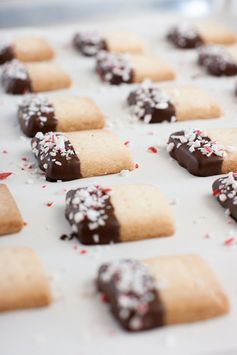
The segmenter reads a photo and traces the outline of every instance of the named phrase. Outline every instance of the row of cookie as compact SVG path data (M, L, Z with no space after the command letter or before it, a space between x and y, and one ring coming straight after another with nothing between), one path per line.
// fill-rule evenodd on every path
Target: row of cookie
M106 244L112 242L134 241L135 240L153 238L172 235L175 230L173 219L167 202L157 187L146 185L134 185L110 186L102 187L98 185L94 185L69 191L66 196L66 208L65 215L72 228L72 236L77 238L81 242L85 244ZM24 225L21 215L13 198L6 185L0 184L0 198L3 203L3 207L0 212L0 235L15 233L20 231ZM213 186L213 194L224 208L228 210L228 214L237 220L237 173L230 172L229 174L214 181ZM213 173L212 159L208 166L208 161L204 165L207 172L208 168ZM190 164L195 165L195 158L203 153L196 154ZM72 170L63 173L65 177L72 173ZM54 170L56 170L61 165L55 165ZM190 161L189 155L186 162ZM186 150L183 146L182 150ZM218 163L220 167L220 160Z
M117 31L111 30L101 34L100 31L80 31L75 34L72 42L75 48L82 54L86 56L95 56L102 50L118 53L144 53L144 45L141 39L134 34L128 31ZM237 39L236 34L226 27L218 23L200 23L196 25L187 24L183 24L172 27L168 32L167 39L177 47L188 49L195 48L205 44L217 44L230 45L235 43ZM0 65L12 60L17 59L24 62L43 61L52 59L54 56L54 51L49 44L44 38L36 36L19 36L10 40L11 39L2 37L0 44Z
M131 91L127 98L127 103L131 117L131 122L141 120L148 124L149 123L172 122L198 119L219 118L222 113L219 105L206 91L194 86L184 86L160 89L157 85L145 82L135 89ZM103 128L105 125L104 115L93 100L85 97L75 96L61 96L49 97L38 95L26 95L19 104L17 113L20 126L23 132L29 137L34 137L36 133L40 132L45 133L52 131L56 131L67 132Z
M131 331L139 331L167 325L199 321L227 314L230 308L228 299L221 287L215 275L207 263L200 256L188 254L180 255L156 257L145 260L124 259L103 264L99 269L96 281L98 289L103 294L103 298L109 303L113 314L125 329ZM6 271L1 274L0 291L0 311L6 311L18 309L48 306L52 301L50 286L42 266L36 254L30 248L10 247L0 248L0 267Z
M171 67L164 61L157 57L134 55L125 55L110 53L103 51L98 54L95 69L100 78L105 82L114 85L119 85L123 83L140 83L147 79L155 82L175 79L175 73ZM71 80L61 67L51 62L29 63L24 63L14 60L9 63L4 65L1 78L2 85L6 93L17 94L22 94L30 92L40 92L63 89L71 86ZM237 46L223 49L215 46L200 49L198 62L208 70L211 74L219 76L225 75L230 76L237 74Z

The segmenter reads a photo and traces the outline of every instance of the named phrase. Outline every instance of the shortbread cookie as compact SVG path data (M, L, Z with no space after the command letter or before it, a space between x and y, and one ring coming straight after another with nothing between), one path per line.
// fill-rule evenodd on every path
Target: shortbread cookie
M216 180L215 181L212 186L213 194L221 205L222 206L229 211L230 215L237 221L237 173L230 172L229 174Z
M0 236L3 235L16 233L20 231L23 227L24 223L15 201L8 188L6 184L0 184Z
M68 191L66 198L66 211L65 215L72 227L72 235L78 239L84 244L106 244L112 242L121 242L132 241L171 235L174 233L174 225L169 206L165 199L157 187L150 185L118 185L110 187L102 187L98 185L93 185Z
M5 311L20 309L48 306L51 302L51 293L49 287L48 281L38 257L32 249L20 247L2 247L0 250L0 267L1 271L0 282L0 312Z
M187 86L172 88L167 88L161 89L153 83L144 82L136 89L131 92L127 98L127 102L131 109L131 114L146 123L159 123L165 121L171 122L198 119L204 119L220 117L221 113L220 107L208 93L194 86Z
M169 138L167 149L172 158L177 160L180 165L188 170L192 174L198 176L209 176L218 174L227 173L232 171L237 172L237 128L215 128L204 131L197 129L188 129L171 134Z
M227 47L215 45L211 45L203 47L199 50L198 59L198 64L204 67L209 74L216 76L230 76L237 75L237 46L231 46Z
M67 133L57 133L49 132L44 135L40 131L32 140L32 150L38 160L39 167L45 172L47 181L55 181L59 180L66 181L81 178L118 173L124 170L130 170L134 169L134 164L128 148L112 133L106 130L92 130Z
M18 110L18 118L22 131L29 137L34 137L37 132L41 132L44 133L52 131L62 131L64 132L103 128L105 123L103 114L94 102L90 98L75 96L60 96L48 98L46 96L38 95L28 95L20 102Z
M85 32L77 32L73 38L73 43L75 48L80 51L83 55L91 57L97 55L101 50L105 50L110 52L121 53L142 53L144 49L142 41L134 34L130 32L124 31L117 31L119 32L112 31L108 33L102 34L96 31L89 31Z
M40 37L19 37L12 41L8 42L0 42L0 64L2 64L13 59L17 59L24 62L29 62L49 60L53 58L54 54L53 50L49 45L46 40Z
M4 65L2 73L2 85L4 89L7 93L16 94L22 94L30 92L40 92L56 90L60 89L67 88L71 85L70 77L57 65L51 62L28 63L24 63L17 60L14 60Z
M164 61L157 57L153 57L142 55L126 55L111 53L102 51L97 55L96 67L96 71L102 81L109 83L113 85L118 85L124 83L136 83L144 81L145 79L149 79L155 81L171 80L175 79L175 74L171 67Z
M163 256L141 261L130 259L125 259L109 262L102 265L99 270L97 280L98 287L110 304L111 310L123 328L129 331L139 331L167 325L199 321L223 315L229 311L229 303L227 297L221 287L209 265L200 257L196 255L185 255Z
M184 24L173 26L169 31L167 35L168 41L172 43L175 47L183 49L192 49L200 46L206 44L221 44L225 45L232 44L236 42L237 38L236 34L224 26L219 24L211 23L201 23L194 25L184 23Z

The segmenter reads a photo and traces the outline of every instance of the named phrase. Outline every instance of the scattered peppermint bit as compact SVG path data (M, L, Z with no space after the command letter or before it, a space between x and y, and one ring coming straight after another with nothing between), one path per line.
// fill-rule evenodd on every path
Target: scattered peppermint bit
M148 152L155 154L158 152L157 148L153 146L149 146L151 147L148 147L147 151L148 149Z
M8 151L7 150L3 150L2 153L3 154L8 154Z
M124 142L124 145L127 146L131 144L132 143L128 140Z
M49 207L53 206L53 202L50 201L46 203L46 206Z
M81 251L80 249L80 254L83 255L83 254L87 254L88 251L84 249L82 249Z
M139 168L139 164L137 162L135 165L136 170L137 169Z
M128 170L122 170L119 174L120 176L125 177L129 175L130 171Z
M234 237L231 237L227 238L224 242L224 246L228 246L226 247L233 246L235 243L236 245L236 239Z
M2 180L6 179L14 173L10 172L3 172L1 173L0 174L0 180Z

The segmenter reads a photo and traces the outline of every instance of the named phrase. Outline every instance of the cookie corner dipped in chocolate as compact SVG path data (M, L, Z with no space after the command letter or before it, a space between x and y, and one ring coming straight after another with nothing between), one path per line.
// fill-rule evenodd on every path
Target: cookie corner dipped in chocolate
M88 31L84 32L78 32L73 36L73 40L72 40L74 48L78 50L82 54L85 56L89 57L93 57L97 55L101 50L107 50L107 46L106 41L100 33L96 31Z
M130 66L129 56L124 55L120 54L107 52L106 51L102 51L98 53L96 60L96 67L95 69L101 80L108 83L112 85L119 85L125 83L132 83L134 80L134 69Z
M212 189L213 195L216 198L220 205L226 209L228 209L230 214L235 221L237 221L237 173L231 172L226 175L221 177L214 181L212 185Z
M168 41L174 45L176 47L182 49L193 49L199 47L204 43L202 38L198 31L195 27L188 24L181 24L179 25L173 26L169 31L166 37Z
M0 40L0 65L5 64L5 63L10 61L14 59L15 58L15 54L14 49L11 43L7 41L3 41L2 43Z
M167 150L171 157L175 159L179 164L186 169L192 174L198 176L208 176L220 174L222 173L222 167L224 152L222 148L208 137L205 132L197 129L188 129L176 132L170 135L167 145Z
M13 94L23 94L27 93L32 92L32 86L29 74L26 65L21 62L15 59L10 62L5 64L4 64L2 72L1 81L3 87L6 93Z
M58 121L55 115L55 111L53 105L49 101L46 96L40 95L26 95L22 100L18 106L18 119L21 129L25 134L25 135L29 137L33 137L39 132L45 133L55 131L57 126Z
M170 122L174 122L176 119L175 115L176 115L175 107L169 99L168 95L163 91L153 84L149 82L145 82L136 89L131 92L127 98L127 103L131 109L131 114L146 123L160 123L166 121Z
M119 234L120 226L114 212L114 208L111 202L110 193L109 195L110 189L105 189L98 185L91 185L91 186L79 188L77 189L68 191L66 197L66 206L65 215L72 228L72 236L77 238L81 243L89 245L92 244L105 244L119 242Z
M109 262L102 265L99 269L97 279L97 285L100 292L104 294L110 305L112 312L122 327L128 331L134 332L147 330L164 325L164 307L159 295L155 279L141 262L133 259L121 259L123 260Z
M31 139L32 150L34 154L38 161L39 168L46 173L46 180L53 182L60 181L68 181L76 179L81 178L80 161L72 145L65 135L61 133L49 132L45 134L38 132L35 137Z
M232 56L228 51L228 49L223 46L219 45L209 45L207 46L201 47L198 53L198 64L206 69L207 72L212 75L217 77L224 76L232 76L237 75L237 63Z

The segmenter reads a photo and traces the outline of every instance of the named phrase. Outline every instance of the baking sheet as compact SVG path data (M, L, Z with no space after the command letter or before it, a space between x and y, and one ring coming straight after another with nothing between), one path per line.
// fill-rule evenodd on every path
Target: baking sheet
M106 114L108 127L124 141L129 140L134 159L140 167L127 175L113 175L60 183L47 183L36 168L27 169L25 163L36 164L30 150L30 139L23 137L16 121L16 107L19 97L7 95L0 91L0 171L10 171L14 173L6 181L15 197L27 225L20 234L0 238L0 246L30 246L39 254L49 276L54 295L54 303L48 308L4 313L0 315L0 353L4 355L24 354L29 355L102 354L161 354L167 355L236 354L237 350L236 328L237 324L237 284L236 280L237 260L237 245L227 247L223 244L227 237L237 237L236 223L229 218L211 195L211 185L215 177L199 178L191 175L170 159L165 149L165 143L170 133L185 127L204 128L214 126L236 126L236 110L237 100L233 95L236 78L211 78L202 73L195 63L195 51L179 51L172 48L163 40L163 36L169 25L177 20L172 16L151 14L112 22L87 24L77 24L65 27L52 27L41 29L15 29L7 32L13 35L23 33L39 33L46 36L52 43L57 52L57 60L73 78L73 86L70 90L60 91L49 95L62 95L66 93L75 93L92 97ZM231 301L231 312L227 316L203 322L168 327L137 334L129 334L123 331L108 311L107 305L103 304L93 285L97 267L104 261L116 258L131 257L140 259L160 255L177 253L197 253L203 256L213 267L229 296ZM218 99L226 115L220 119L179 123L148 125L140 123L132 123L125 104L126 96L133 86L112 87L101 84L93 72L94 60L82 57L70 47L70 39L75 30L81 28L109 28L112 24L116 27L137 31L147 43L147 50L161 55L172 63L178 74L176 82L163 83L159 86L192 83L206 89ZM86 185L93 182L104 184L150 183L159 186L171 203L177 230L174 237L115 245L86 247L75 241L61 241L60 236L65 233L70 233L70 228L64 217L65 190ZM147 153L147 147L158 146L158 154ZM53 202L53 207L47 207L47 202Z

